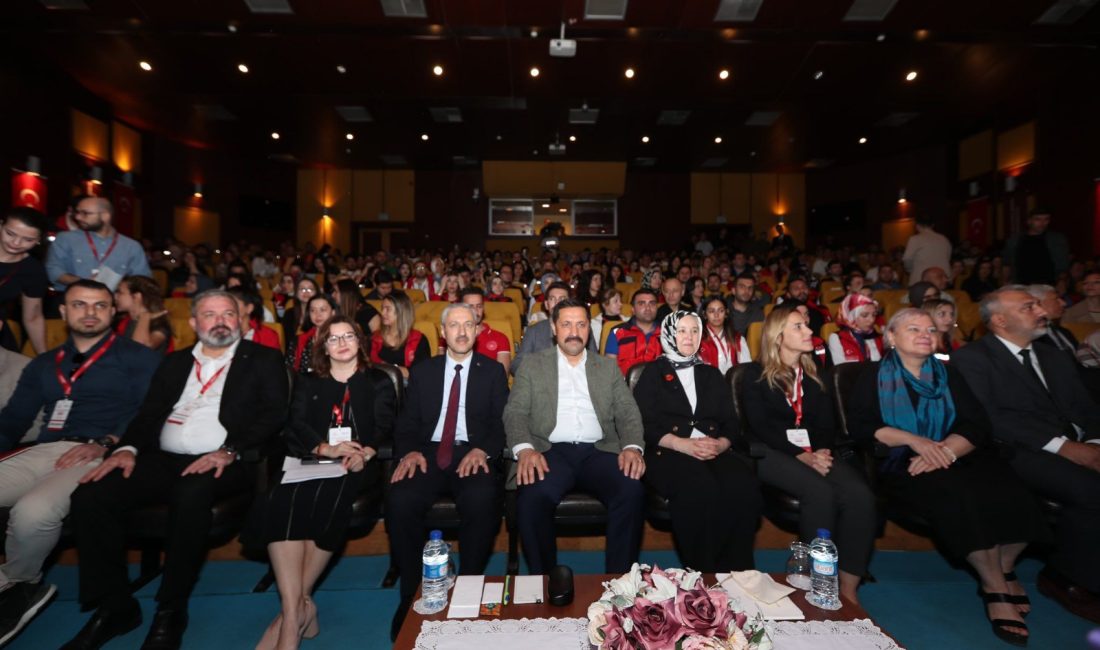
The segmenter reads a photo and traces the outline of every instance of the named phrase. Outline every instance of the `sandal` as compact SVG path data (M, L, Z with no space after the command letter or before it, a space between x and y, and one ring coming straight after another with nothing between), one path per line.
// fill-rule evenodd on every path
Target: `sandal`
M1013 595L1009 594L1007 596L1009 600L1007 602L1017 605L1029 606L1029 610L1020 612L1022 617L1026 617L1030 612L1031 601L1027 595ZM1010 571L1003 574L1006 582L1020 582L1014 571Z
M1018 628L1028 630L1026 623L1009 619L991 619L987 609L986 615L991 624L994 635L1006 642L1019 647L1027 647L1029 636L1012 631L1007 628ZM979 587L978 594L986 605L999 603L1016 604L1011 601L1012 595L1001 593L987 593Z

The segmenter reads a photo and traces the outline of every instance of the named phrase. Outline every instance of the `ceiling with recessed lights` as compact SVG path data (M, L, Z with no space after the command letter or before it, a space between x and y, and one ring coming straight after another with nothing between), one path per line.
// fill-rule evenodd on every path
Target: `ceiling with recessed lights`
M11 52L40 57L108 102L119 117L149 131L251 157L295 161L302 164L371 167L396 164L431 169L472 166L486 159L626 160L635 167L665 169L793 169L867 157L955 139L980 129L1031 119L1052 96L1061 101L1095 101L1100 15L1095 0L562 0L8 0L0 33ZM575 57L551 57L551 43L565 23L565 37L576 41Z

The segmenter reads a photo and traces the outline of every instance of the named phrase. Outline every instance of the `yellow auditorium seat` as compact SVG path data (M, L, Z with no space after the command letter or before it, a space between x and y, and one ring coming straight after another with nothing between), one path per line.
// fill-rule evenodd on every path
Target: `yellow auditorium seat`
M428 342L432 357L439 353L439 331L436 325L436 321L428 322L430 321L417 320L414 324L414 329L422 333Z
M169 318L190 318L191 314L191 298L167 298L164 300L165 308L167 309Z

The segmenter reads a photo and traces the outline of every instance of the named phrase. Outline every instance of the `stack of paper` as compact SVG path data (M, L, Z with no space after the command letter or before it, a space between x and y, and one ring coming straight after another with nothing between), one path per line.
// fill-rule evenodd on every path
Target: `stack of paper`
M286 484L296 483L318 479L342 477L348 472L340 462L311 465L303 465L301 459L287 456L284 460L282 469L284 473L281 483Z
M789 598L789 594L795 592L793 588L778 584L768 574L755 571L743 571L730 574L715 574L721 585L731 597L739 601L741 606L751 619L758 611L766 620L803 620L805 616L798 606Z

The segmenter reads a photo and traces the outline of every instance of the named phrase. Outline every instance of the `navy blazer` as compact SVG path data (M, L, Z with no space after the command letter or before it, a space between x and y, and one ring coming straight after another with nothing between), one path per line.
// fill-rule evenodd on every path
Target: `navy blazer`
M466 432L471 446L479 448L493 458L499 456L505 443L505 436L502 417L508 394L507 376L502 365L494 360L475 352L468 361L470 365L465 395ZM414 450L427 454L427 450L444 406L443 399L444 373L446 366L446 353L420 362L410 369L405 401L394 431L394 454L399 458Z

